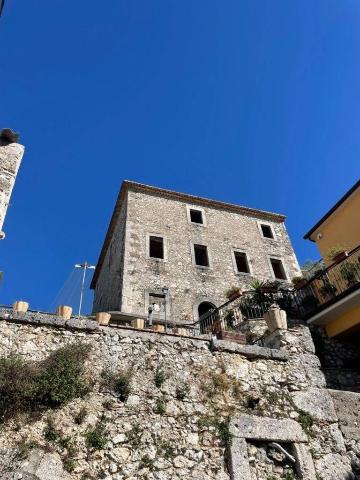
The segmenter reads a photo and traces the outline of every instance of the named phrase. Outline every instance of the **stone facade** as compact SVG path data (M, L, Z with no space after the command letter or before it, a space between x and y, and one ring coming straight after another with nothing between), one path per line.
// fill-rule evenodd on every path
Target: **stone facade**
M41 360L58 347L74 342L85 342L93 346L86 367L93 381L91 391L83 398L75 399L64 407L14 419L3 425L0 431L0 478L7 480L23 479L42 480L138 480L177 480L184 479L205 480L275 480L300 478L304 480L352 480L360 478L356 470L359 457L357 432L353 429L345 434L350 441L344 442L341 423L357 421L356 402L350 417L332 402L332 394L326 388L309 330L303 326L294 326L288 331L276 331L262 339L265 346L239 345L223 341L214 342L114 327L100 327L81 319L61 323L49 316L0 311L0 357L18 355L30 362ZM130 397L122 402L115 393L103 386L104 372L128 369L132 371ZM101 450L90 450L85 441L85 433L105 417L107 445ZM53 440L43 433L50 418L61 440ZM158 369L163 371L164 382L156 387L155 376ZM335 403L341 405L342 399L338 397ZM82 411L82 421L77 420Z
M7 129L0 132L0 233L4 236L2 232L4 222L11 195L18 171L24 152L24 147L14 141L16 137Z
M286 230L283 216L208 200L124 181L94 277L92 286L95 290L94 311L120 311L142 317L147 315L149 305L153 300L152 295L161 295L161 290L165 285L169 290L166 299L166 310L168 317L179 322L191 322L199 316L199 306L203 301L217 307L226 301L225 291L232 286L238 286L246 290L254 279L274 280L270 257L281 260L288 281L299 272L299 267ZM149 236L161 237L163 241L164 259L151 258L149 254ZM194 244L205 245L208 251L209 267L195 266ZM249 273L237 273L234 250L246 253ZM190 222L190 208L201 212L203 223ZM264 237L260 227L261 223L271 228L273 238Z

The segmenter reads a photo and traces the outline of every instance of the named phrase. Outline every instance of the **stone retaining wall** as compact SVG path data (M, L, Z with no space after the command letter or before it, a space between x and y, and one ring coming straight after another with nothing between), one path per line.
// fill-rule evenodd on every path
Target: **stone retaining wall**
M0 478L10 480L30 478L34 480L91 480L101 478L108 480L178 480L182 479L211 480L235 479L227 451L232 448L227 423L244 417L271 422L276 433L279 427L278 419L291 421L301 433L300 443L293 444L298 457L310 455L319 480L348 480L354 477L351 462L356 456L356 451L347 452L331 397L325 387L325 381L307 327L299 326L289 331L278 331L265 338L265 347L206 341L118 328L100 327L88 323L89 329L68 324L61 327L55 324L29 323L22 318L4 319L6 312L0 312L0 356L19 355L29 361L42 360L52 351L71 342L87 342L93 347L86 367L95 385L84 399L76 399L62 409L47 411L37 416L29 415L9 422L0 430ZM267 457L264 448L250 448L254 455L249 456L250 480L282 479L287 471L275 457ZM131 394L124 403L112 392L102 387L104 373L132 367ZM102 419L106 419L106 447L92 452L86 446L84 434ZM54 443L44 437L44 429L49 418L53 422L63 441ZM154 376L158 368L165 373L165 382L159 387L155 386ZM69 444L73 447L72 471L66 473ZM32 446L24 459L18 455L28 445ZM80 411L84 413L82 423L78 421Z

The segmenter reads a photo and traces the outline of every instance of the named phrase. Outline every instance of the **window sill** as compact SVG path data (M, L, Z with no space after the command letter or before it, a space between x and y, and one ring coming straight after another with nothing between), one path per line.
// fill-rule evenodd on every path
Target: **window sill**
M207 226L204 224L193 222L189 222L189 224L194 226L199 227L205 228Z

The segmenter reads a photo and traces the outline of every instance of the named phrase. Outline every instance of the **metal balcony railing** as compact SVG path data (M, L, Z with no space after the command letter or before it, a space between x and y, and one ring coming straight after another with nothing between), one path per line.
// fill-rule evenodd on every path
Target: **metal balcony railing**
M360 287L360 245L354 249L345 257L319 272L313 277L303 286L295 291L300 313L303 318L309 318L320 311L335 303Z
M230 300L217 308L210 311L201 316L198 321L193 324L191 329L194 336L211 334L215 331L222 330L235 331L239 329L244 320L259 319L264 317L264 313L268 311L271 305L275 303L290 314L298 314L297 303L292 290L280 290L278 291L269 291L265 292L253 291L248 291L244 292L234 300Z

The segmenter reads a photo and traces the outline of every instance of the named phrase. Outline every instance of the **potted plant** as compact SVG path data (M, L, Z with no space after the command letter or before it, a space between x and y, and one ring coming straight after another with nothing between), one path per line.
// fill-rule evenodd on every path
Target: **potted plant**
M347 283L348 287L349 287L357 283L359 277L360 269L358 269L357 265L348 261L341 265L340 272L342 276Z
M306 285L307 283L307 279L302 276L295 276L292 280L293 285L296 290L300 289Z
M327 252L326 257L329 261L334 261L332 262L337 263L344 259L348 256L348 254L346 246L339 244L330 248Z
M271 300L270 296L265 293L265 291L267 288L267 282L259 280L255 280L250 284L251 292L251 296L252 304L256 306L264 306L262 305L267 304L272 301Z
M234 286L233 286L226 290L225 295L228 299L230 301L232 301L239 297L241 293L241 291L240 287Z
M264 284L261 288L262 293L275 293L279 290L280 282L275 280L273 281L264 282Z

